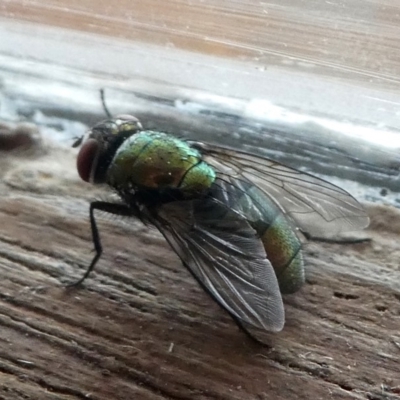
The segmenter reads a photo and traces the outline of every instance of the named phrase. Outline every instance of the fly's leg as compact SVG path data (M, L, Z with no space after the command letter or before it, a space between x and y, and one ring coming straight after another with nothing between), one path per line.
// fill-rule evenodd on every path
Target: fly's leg
M105 93L104 88L101 88L100 91L100 97L103 109L107 117L110 119L112 118L112 115L109 110L106 103L105 98Z
M368 238L328 238L313 236L306 232L301 231L303 235L307 240L312 241L325 243L340 244L352 244L367 243L372 241L372 239L367 237Z
M224 307L219 300L203 283L192 271L182 259L183 263L202 289L226 312L229 314L240 330L245 333L250 340L254 343L259 345L266 346L266 345L263 341L259 339L254 335L246 328L246 324Z
M229 313L232 318L240 330L240 331L244 332L249 339L254 343L261 346L266 347L270 347L269 345L264 342L260 339L259 339L246 328L244 323L238 318L230 313Z
M74 287L80 285L89 275L94 268L102 253L102 247L99 233L94 213L95 210L103 211L111 214L125 216L134 216L136 215L133 209L125 205L121 204L116 204L107 202L99 201L95 201L90 203L89 216L90 214L90 223L91 227L93 244L94 244L95 254L88 268L83 276L77 281L67 285L69 287Z

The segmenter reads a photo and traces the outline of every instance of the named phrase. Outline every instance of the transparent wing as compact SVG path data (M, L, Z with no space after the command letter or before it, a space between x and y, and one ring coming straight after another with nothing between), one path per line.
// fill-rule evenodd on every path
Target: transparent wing
M152 222L158 228L192 274L204 289L223 307L240 322L271 331L280 331L284 324L284 310L282 300L274 270L267 258L262 243L249 223L237 213L233 212L219 202L211 198L199 200L183 201L169 203L160 207Z
M360 203L348 193L342 189L323 180L267 159L243 152L239 152L221 147L200 143L191 143L196 147L202 150L204 154L204 160L216 169L220 178L232 184L237 184L241 181L254 184L279 206L282 211L302 230L314 236L323 236L327 234L333 235L340 232L358 230L366 227L369 223L369 218Z

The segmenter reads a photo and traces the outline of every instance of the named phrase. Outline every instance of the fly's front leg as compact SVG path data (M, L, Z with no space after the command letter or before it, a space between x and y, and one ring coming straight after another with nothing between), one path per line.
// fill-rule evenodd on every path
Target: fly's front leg
M91 202L89 212L90 218L90 222L92 233L92 238L95 250L95 254L88 268L83 276L77 281L67 285L69 287L77 286L81 284L89 275L94 268L102 253L102 247L99 233L94 213L95 209L96 210L107 212L111 214L125 216L132 216L136 215L133 209L125 205L121 204L116 204L107 202L99 201Z

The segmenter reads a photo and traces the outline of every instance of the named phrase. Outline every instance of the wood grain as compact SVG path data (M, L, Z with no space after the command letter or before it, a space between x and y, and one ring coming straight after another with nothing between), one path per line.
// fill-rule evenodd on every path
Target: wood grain
M0 218L0 399L255 399L400 399L400 245L398 239L400 228L400 211L384 206L369 206L372 223L366 233L373 241L356 245L309 243L305 247L307 262L307 283L299 293L285 297L286 325L282 333L267 335L267 346L260 346L250 341L233 322L197 285L158 233L137 221L100 218L100 228L105 252L96 269L79 289L66 289L64 284L80 278L90 261L92 246L88 217L88 201L101 195L79 182L75 169L73 151L39 146L27 153L0 153Z

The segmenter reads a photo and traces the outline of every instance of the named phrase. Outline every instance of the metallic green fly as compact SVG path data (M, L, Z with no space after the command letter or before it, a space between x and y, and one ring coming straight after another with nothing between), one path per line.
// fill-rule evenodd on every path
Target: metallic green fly
M259 328L269 331L281 331L285 321L282 294L296 292L304 282L304 264L298 230L315 237L360 229L368 226L369 220L361 205L349 194L335 185L265 158L243 152L205 143L181 140L172 135L157 131L144 130L138 119L127 114L98 123L82 138L76 141L75 146L82 145L77 160L77 169L82 180L95 184L107 184L119 194L119 203L95 201L90 204L90 220L95 251L95 255L85 274L76 284L83 282L91 272L103 252L94 214L95 210L137 218L158 228L178 256L204 290L233 317L237 324L251 336L250 328Z

